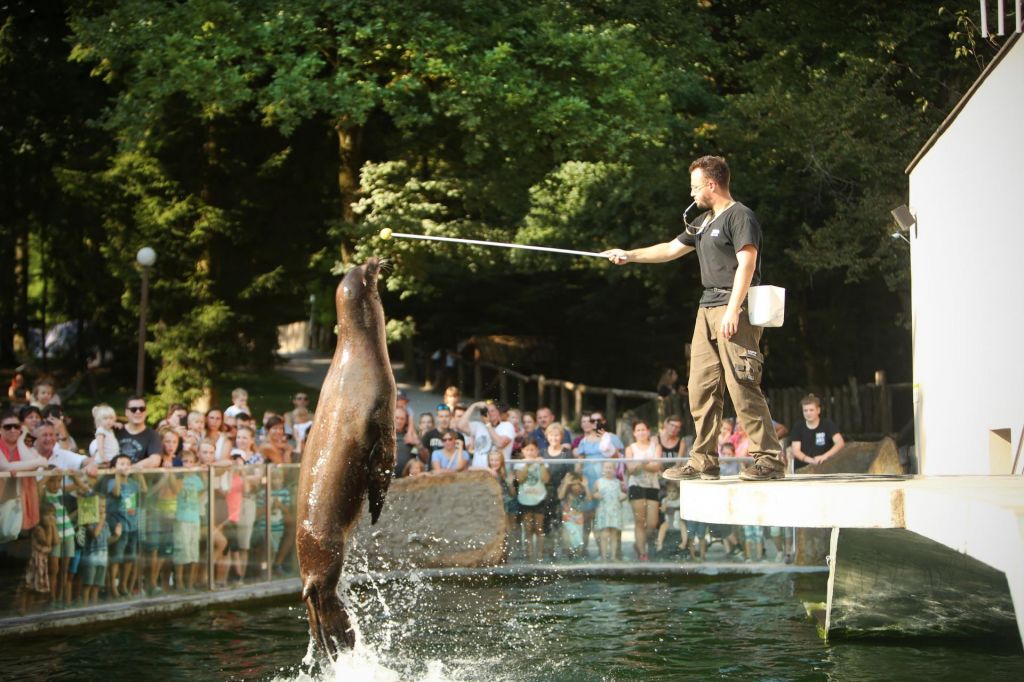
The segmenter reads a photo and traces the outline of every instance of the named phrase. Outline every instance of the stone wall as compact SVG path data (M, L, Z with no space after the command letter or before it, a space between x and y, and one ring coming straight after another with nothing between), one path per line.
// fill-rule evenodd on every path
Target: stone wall
M500 485L492 475L485 471L467 471L462 473L447 472L397 479L392 482L378 524L371 526L368 513L363 514L350 550L349 564L373 570L390 570L419 567L426 568L475 567L499 565L504 562L506 522Z

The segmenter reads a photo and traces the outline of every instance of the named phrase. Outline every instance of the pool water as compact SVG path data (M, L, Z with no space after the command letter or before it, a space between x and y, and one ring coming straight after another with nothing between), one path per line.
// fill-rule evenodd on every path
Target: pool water
M820 600L825 591L824 575L773 574L761 576L672 576L637 579L554 577L512 578L491 576L418 579L357 587L351 594L362 640L356 651L331 668L311 672L302 662L309 646L305 609L296 599L257 607L210 610L166 620L6 642L0 653L0 678L24 680L261 680L287 682L313 680L524 681L584 681L714 679L757 680L859 680L1024 679L1024 660L1017 642L886 640L821 642L801 603Z

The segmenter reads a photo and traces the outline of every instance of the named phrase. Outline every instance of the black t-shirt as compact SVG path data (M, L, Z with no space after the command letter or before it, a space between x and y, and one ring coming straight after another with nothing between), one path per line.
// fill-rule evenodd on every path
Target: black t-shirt
M752 245L758 250L755 268L750 286L760 285L761 247L761 227L753 211L737 201L712 221L698 235L691 235L686 230L675 238L683 244L695 247L700 265L702 283L705 289L700 302L700 307L714 307L728 304L730 292L714 290L731 290L738 265L736 253L745 246ZM698 226L711 219L711 210L698 215L693 224Z
M833 447L833 437L840 432L834 423L825 418L820 418L818 426L811 430L803 420L799 421L790 432L788 436L792 442L800 441L802 454L813 457L823 454ZM797 459L794 463L794 468L800 468L807 465L807 463Z
M160 454L162 450L161 436L154 430L148 427L137 434L130 434L126 428L120 429L117 433L120 454L127 454L132 460L133 465L153 454Z

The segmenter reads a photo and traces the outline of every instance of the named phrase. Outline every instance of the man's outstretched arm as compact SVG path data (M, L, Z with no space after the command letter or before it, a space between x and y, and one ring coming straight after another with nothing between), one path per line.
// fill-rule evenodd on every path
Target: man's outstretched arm
M694 247L682 244L677 238L673 240L650 246L631 250L611 249L605 251L600 254L606 257L612 262L619 265L632 262L637 263L660 263L670 261L683 256L695 250Z

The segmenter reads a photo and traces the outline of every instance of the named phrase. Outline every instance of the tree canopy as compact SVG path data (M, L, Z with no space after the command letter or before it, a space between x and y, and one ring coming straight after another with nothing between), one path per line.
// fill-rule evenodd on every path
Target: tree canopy
M890 239L889 209L905 201L904 166L997 48L975 36L966 2L850 3L821 7L774 1L670 2L415 0L389 4L362 0L114 0L69 2L64 6L11 1L0 34L0 157L4 170L0 250L7 263L0 312L0 357L12 362L32 328L69 320L78 324L77 365L93 345L107 350L129 372L138 307L135 251L146 244L157 250L150 301L157 389L166 400L196 397L229 367L272 362L277 325L310 317L309 295L316 295L315 317L330 325L336 274L373 252L394 261L384 306L402 332L429 350L478 333L546 337L558 352L543 370L594 383L648 387L661 366L681 366L700 286L695 262L615 269L602 260L377 238L379 229L588 249L643 245L675 237L688 199L687 166L705 153L724 154L732 165L734 194L754 209L765 228L764 267L767 280L788 287L790 322L766 337L771 355L769 382L788 384L841 382L883 367L894 376L910 376L908 252Z

